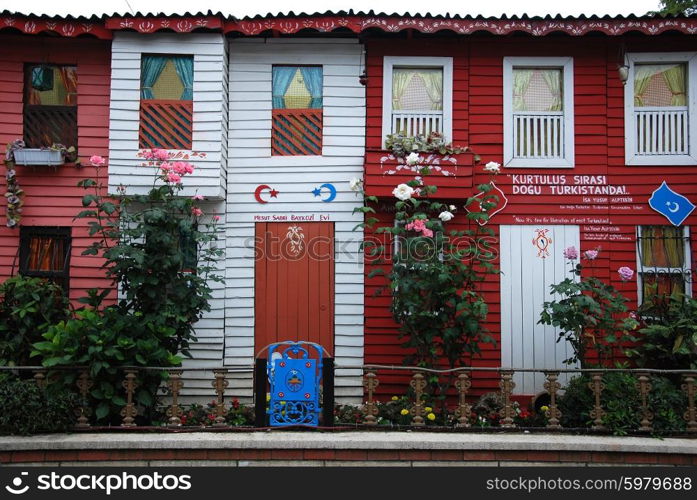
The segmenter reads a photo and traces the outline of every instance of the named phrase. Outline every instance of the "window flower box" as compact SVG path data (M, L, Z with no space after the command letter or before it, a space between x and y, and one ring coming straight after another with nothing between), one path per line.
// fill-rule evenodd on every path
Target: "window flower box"
M13 154L15 165L42 165L55 166L64 164L64 156L60 150L52 149L45 149L24 148L15 150Z

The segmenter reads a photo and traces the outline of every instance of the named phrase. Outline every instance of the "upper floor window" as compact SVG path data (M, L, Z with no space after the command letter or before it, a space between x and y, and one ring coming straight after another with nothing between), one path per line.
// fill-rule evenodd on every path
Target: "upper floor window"
M71 233L69 227L54 227L24 226L20 229L20 247L19 251L20 273L27 276L46 278L59 284L67 291L69 286L69 265L71 249Z
M192 150L193 100L193 56L151 55L143 54L141 62L141 86L139 147L145 149L151 148Z
M695 101L697 73L696 53L635 53L626 55L629 65L629 74L625 89L625 156L627 165L676 165L697 163L697 136L694 132L697 121L695 114Z
M438 132L450 139L452 135L452 58L442 57L394 57L388 56L384 58L383 101L383 136L400 133L407 136L428 135L433 132Z
M504 165L514 167L573 167L574 163L573 62L571 58L544 57L535 58L521 57L505 57L504 65Z
M321 66L273 66L272 71L272 135L271 139L272 155L290 156L295 155L322 155L323 115L323 71Z
M27 147L34 148L48 147L54 144L61 144L67 147L77 147L77 70L75 66L40 64L30 64L25 66L25 92L23 124L24 138Z
M637 252L639 291L639 301L643 302L656 293L662 295L677 293L691 295L691 281L689 229L685 227L661 226L639 226L637 232Z

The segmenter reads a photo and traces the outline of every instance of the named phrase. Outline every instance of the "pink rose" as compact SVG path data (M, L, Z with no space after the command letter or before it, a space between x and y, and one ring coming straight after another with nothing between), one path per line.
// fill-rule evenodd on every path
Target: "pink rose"
M192 200L197 200L199 201L204 199L203 195L198 194L194 194L196 195L192 196Z
M145 150L142 154L144 158L150 160L154 159L154 156L152 150Z
M216 222L220 221L220 216L218 215L214 215L212 218L213 221Z
M576 260L578 257L578 252L574 246L571 246L563 250L563 257L569 260Z
M98 167L103 166L106 162L106 161L102 156L96 155L92 155L89 160L92 165L96 167Z
M203 211L198 207L192 207L191 211L192 215L198 217L203 215Z
M173 168L172 164L165 162L163 162L159 167L164 174L173 170Z
M423 236L429 237L433 237L433 231L427 228L424 228L422 231Z
M588 260L593 260L597 258L599 252L596 250L588 250L584 252L584 257Z
M166 181L172 183L177 183L175 184L181 183L181 176L173 172L169 172L166 177Z
M169 154L166 150L162 149L153 149L152 152L154 159L161 160L159 161L164 161L169 159Z
M617 271L622 281L627 281L631 280L634 275L634 271L630 268L625 266L621 267L617 270Z
M192 164L185 162L184 163L184 167L187 174L192 174L194 171L194 167Z

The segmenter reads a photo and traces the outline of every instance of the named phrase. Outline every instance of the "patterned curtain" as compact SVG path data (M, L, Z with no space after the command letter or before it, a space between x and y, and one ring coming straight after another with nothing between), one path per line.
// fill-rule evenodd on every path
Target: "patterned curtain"
M309 107L312 109L318 109L322 108L323 102L322 93L323 95L323 84L322 67L299 67L306 86L312 97Z
M531 79L533 75L533 70L529 69L513 68L513 111L527 111L524 97L529 87Z
M561 88L562 78L562 71L558 69L549 69L540 71L549 89L552 96L552 102L547 111L562 111L562 92Z
M672 95L671 102L671 106L686 106L687 102L686 97L686 84L685 65L681 64L676 65L663 71L662 75Z
M161 74L169 58L168 56L143 55L141 65L141 99L153 99L154 95L152 89L153 86Z
M392 87L392 110L401 110L401 100L410 81L416 73L413 69L396 69L393 70Z
M442 71L438 70L433 71L421 71L417 73L420 76L424 83L429 96L432 102L432 110L443 110L443 76Z
M67 105L77 105L77 68L70 66L61 66L59 69L61 77L64 83L66 92L65 103Z
M659 69L654 65L634 65L634 105L640 107L644 105L643 96L646 91L653 76L657 71Z
M180 98L182 100L193 100L193 78L194 74L193 65L193 58L188 56L181 56L179 57L173 57L172 59L174 63L176 71L184 87L183 93Z

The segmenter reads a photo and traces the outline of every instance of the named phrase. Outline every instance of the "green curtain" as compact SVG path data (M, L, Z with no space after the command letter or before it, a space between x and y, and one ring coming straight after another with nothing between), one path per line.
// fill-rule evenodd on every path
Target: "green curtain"
M687 101L686 98L686 84L685 65L681 64L677 64L662 72L662 74L664 79L672 94L671 102L671 106L686 106Z
M534 71L531 69L513 68L513 111L527 111L524 96L528 89Z
M634 65L634 105L640 107L644 105L643 100L643 95L646 91L653 75L659 71L659 67L655 65Z
M552 102L547 111L562 111L562 90L561 86L562 82L562 71L559 69L546 69L544 70L540 70L543 77L552 95Z
M430 70L428 71L420 71L416 74L421 77L425 85L428 95L432 102L432 110L443 110L443 75L441 70Z
M396 68L393 70L392 85L392 110L401 110L401 100L408 85L416 72L412 69L402 69Z

